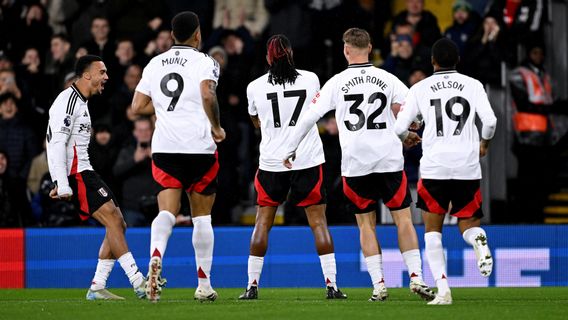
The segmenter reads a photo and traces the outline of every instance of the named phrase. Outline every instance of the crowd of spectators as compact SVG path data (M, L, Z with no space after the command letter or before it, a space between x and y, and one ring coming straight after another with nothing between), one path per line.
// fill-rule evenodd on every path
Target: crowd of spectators
M467 0L452 1L453 24L445 30L441 30L435 13L424 10L424 0L404 0L406 10L392 16L392 1L354 0L233 0L200 1L180 0L2 0L0 7L0 226L71 225L80 223L74 218L72 204L48 200L49 178L45 153L42 149L50 105L58 94L74 80L73 69L75 59L86 54L100 55L105 61L110 79L103 94L89 100L89 107L93 125L93 138L90 148L91 163L118 197L128 225L148 225L156 211L156 202L151 173L151 138L153 123L151 119L135 117L131 112L130 103L144 66L153 57L169 49L172 44L169 22L178 11L191 10L199 14L203 39L202 51L208 53L220 63L222 69L217 91L221 110L221 122L227 133L227 140L219 145L219 190L213 216L217 223L233 223L236 208L255 203L251 185L257 167L259 134L249 122L245 91L248 83L266 71L265 41L271 34L285 33L293 44L296 67L317 72L321 83L347 66L342 53L341 33L349 27L360 27L370 31L374 45L372 63L393 73L409 86L431 74L429 47L440 37L449 37L458 44L462 57L459 69L487 84L498 85L503 82L499 69L504 61L512 68L520 61L518 49L530 39L541 39L545 11L535 7L535 1L516 0L474 1L477 12ZM330 221L339 222L354 219L342 210L339 171L339 156L336 122L331 115L322 121L321 129L328 163L326 184L332 201ZM417 162L421 150L409 150L407 165L411 183L418 180Z

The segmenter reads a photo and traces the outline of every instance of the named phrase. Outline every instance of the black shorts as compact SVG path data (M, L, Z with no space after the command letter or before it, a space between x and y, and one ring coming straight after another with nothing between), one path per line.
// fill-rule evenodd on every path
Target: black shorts
M183 189L187 192L196 192L205 195L215 194L217 190L217 175L219 170L219 166L217 153L213 154L180 154L154 153L152 156L152 171L153 177L162 190L171 188L178 189Z
M75 174L68 177L69 184L74 194L72 200L76 207L80 209L79 213L82 220L86 220L103 205L109 201L112 200L118 208L118 203L112 191L95 171L87 170Z
M343 190L348 202L348 210L357 213L365 213L378 210L377 200L382 199L385 205L391 210L400 210L409 207L412 201L409 188L408 188L406 175L403 170L398 172L372 173L364 176L350 177L343 177Z
M447 213L451 202L451 209L450 214L458 218L483 217L481 206L482 202L482 198L480 190L480 180L446 180L420 179L417 186L418 196L417 207L425 211L437 214L443 214Z
M275 207L284 202L289 193L288 202L295 206L304 207L326 203L326 196L325 189L323 185L323 174L322 165L295 171L273 172L258 169L254 183L257 194L257 204L261 206L270 206Z

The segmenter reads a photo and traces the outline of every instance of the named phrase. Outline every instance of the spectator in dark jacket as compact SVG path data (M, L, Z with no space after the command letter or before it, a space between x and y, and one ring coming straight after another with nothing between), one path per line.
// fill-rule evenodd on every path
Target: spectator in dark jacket
M399 24L407 22L414 26L414 37L413 42L414 46L422 45L427 47L431 47L435 41L441 37L441 34L436 16L424 9L424 0L406 0L406 9L393 18L393 29Z
M496 17L494 12L490 12L484 19L482 24L479 28L478 32L472 37L466 46L466 50L463 57L464 63L460 65L464 68L463 72L473 77L486 84L500 85L502 81L501 74L501 63L505 60L504 37L503 31Z
M468 40L476 33L481 22L478 14L472 10L470 3L466 0L456 0L452 8L453 14L453 24L447 28L443 35L452 40L458 47L460 56L463 57Z
M28 126L23 123L18 115L18 108L16 99L11 93L7 93L0 96L0 112L1 116L0 123L0 148L6 150L11 162L8 171L10 177L18 179L26 180L29 172L32 158L36 156L39 152L35 137L32 130Z
M146 215L157 214L157 200L155 196L157 190L152 177L151 154L151 141L153 130L153 124L150 118L137 118L134 123L134 131L133 129L134 140L121 149L113 171L116 177L123 181L122 190L122 199L121 208L123 212L125 220L129 226L142 226L147 225L149 220L146 219Z
M95 172L97 172L108 185L111 190L117 190L118 181L113 174L113 167L118 155L118 149L112 142L111 144L112 136L111 131L109 126L105 124L94 124L93 129L94 135L89 146L89 158Z

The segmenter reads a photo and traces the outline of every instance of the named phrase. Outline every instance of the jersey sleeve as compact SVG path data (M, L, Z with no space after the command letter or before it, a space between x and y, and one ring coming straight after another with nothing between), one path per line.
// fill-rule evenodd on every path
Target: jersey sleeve
M203 61L203 65L198 76L199 80L199 82L201 82L205 80L213 80L216 84L218 81L219 76L220 72L220 68L219 65L216 60L215 60L211 57L207 55L205 60L204 58Z
M59 191L69 188L67 173L67 158L66 149L71 133L76 116L74 115L75 109L72 111L67 108L68 102L58 97L49 111L49 117L47 137L47 154L49 171L53 181L57 183Z
M135 90L147 96L151 97L151 73L149 69L150 69L151 64L149 64L144 68L141 79L138 84Z
M482 123L482 129L481 131L482 139L489 140L493 138L496 128L497 119L493 111L491 106L487 95L482 84L478 83L476 107L476 112L480 119Z
M252 83L247 86L247 94L248 108L248 112L250 116L258 116L258 111L254 100L253 87Z
M396 120L394 129L396 134L401 140L405 139L408 133L408 129L411 123L416 119L419 114L418 100L417 99L414 90L409 90L405 98L401 103L401 108L399 112Z
M408 87L401 81L396 77L392 75L393 91L393 95L392 97L391 104L402 104L402 103L405 99L409 91Z
M333 77L316 93L307 109L316 114L321 118L328 112L336 108L336 79L337 78Z

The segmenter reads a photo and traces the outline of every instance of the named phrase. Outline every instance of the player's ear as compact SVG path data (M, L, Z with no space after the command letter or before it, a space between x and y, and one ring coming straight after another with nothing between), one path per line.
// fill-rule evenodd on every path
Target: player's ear
M269 66L271 65L271 60L268 54L266 56L266 60Z

